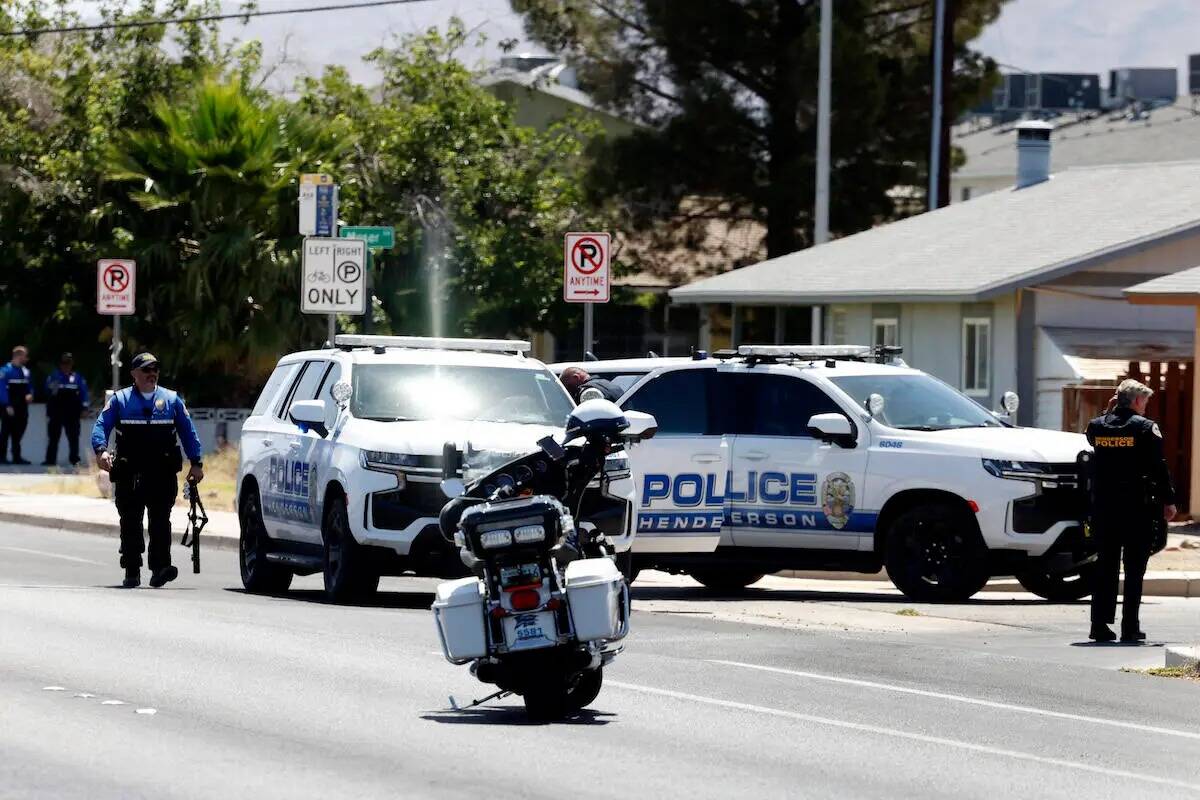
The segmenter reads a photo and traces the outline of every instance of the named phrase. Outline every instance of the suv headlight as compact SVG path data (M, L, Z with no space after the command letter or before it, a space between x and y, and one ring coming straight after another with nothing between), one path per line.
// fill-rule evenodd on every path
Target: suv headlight
M982 464L985 471L998 478L1025 480L1037 480L1046 476L1046 466L1038 462L1026 462L1011 460L984 458Z
M417 456L373 450L361 450L360 455L360 464L367 469L389 472L395 472L407 467L417 466Z

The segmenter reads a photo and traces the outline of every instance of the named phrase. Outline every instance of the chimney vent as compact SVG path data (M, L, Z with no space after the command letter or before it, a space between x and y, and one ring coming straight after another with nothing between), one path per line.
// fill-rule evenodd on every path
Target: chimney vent
M1051 147L1050 136L1054 126L1043 121L1027 120L1016 124L1017 136L1018 167L1016 188L1020 189L1048 180L1050 173L1050 153Z

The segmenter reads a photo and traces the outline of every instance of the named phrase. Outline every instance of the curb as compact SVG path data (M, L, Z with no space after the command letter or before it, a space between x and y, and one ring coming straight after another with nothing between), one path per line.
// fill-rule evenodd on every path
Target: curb
M1194 647L1174 647L1170 646L1166 648L1165 657L1165 667L1184 667L1197 665L1200 661L1200 648Z
M1144 581L1143 597L1167 597L1200 598L1200 579L1195 572L1182 573L1178 576L1161 573L1147 577ZM785 570L774 573L776 577L809 580L848 581L873 582L892 587L886 571L875 573L862 573L839 571ZM1009 577L991 579L980 592L1027 592L1014 578ZM1122 576L1120 590L1124 589L1124 580Z
M111 538L119 538L120 534L119 524L93 521L54 518L40 515L8 511L0 511L0 522L14 523L45 528L52 530L73 532L104 536ZM239 545L238 538L224 535L201 533L201 548L237 551ZM181 535L183 531L177 531L173 523L172 536Z

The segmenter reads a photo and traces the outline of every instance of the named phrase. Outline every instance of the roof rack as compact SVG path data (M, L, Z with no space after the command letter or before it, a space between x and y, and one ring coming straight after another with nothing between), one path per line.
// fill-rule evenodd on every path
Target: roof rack
M373 348L378 351L391 348L450 350L526 354L532 349L529 341L519 340L481 339L434 337L368 335L356 335L343 334L335 336L334 345L344 350L350 350L356 348Z
M862 345L743 345L734 350L720 350L713 353L713 357L720 359L744 358L748 364L805 361L809 362L822 361L867 361L879 363L895 363L903 351L903 347L878 345L874 346Z

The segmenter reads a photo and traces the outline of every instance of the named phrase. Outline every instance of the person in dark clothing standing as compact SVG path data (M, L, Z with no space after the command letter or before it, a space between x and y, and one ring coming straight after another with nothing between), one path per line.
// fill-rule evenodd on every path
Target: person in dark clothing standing
M1172 520L1177 513L1174 490L1163 450L1162 434L1157 424L1143 415L1154 390L1134 380L1125 380L1119 386L1107 413L1090 421L1086 431L1088 442L1093 446L1092 473L1091 524L1099 549L1098 577L1092 597L1090 638L1099 642L1113 641L1117 636L1108 626L1115 621L1120 565L1123 557L1125 572L1124 600L1121 623L1121 642L1134 643L1146 639L1138 621L1144 575L1151 552L1153 526Z
M32 389L33 385L31 372L26 365L28 358L28 350L22 345L13 348L11 361L0 370L0 463L9 463L7 458L9 442L11 441L12 463L22 465L31 463L22 457L21 448L21 440L28 424L29 406L33 400Z
M560 377L561 382L576 402L580 402L582 393L589 388L597 389L605 399L616 403L623 392L611 382L601 378L594 378L582 368L573 366L565 368Z
M144 512L149 518L149 566L152 573L150 586L157 588L178 577L178 569L171 564L170 548L171 540L170 514L178 491L177 475L182 469L183 460L177 444L177 436L191 464L186 480L193 485L203 480L202 447L195 428L183 402L176 393L158 386L159 363L150 353L139 353L131 362L134 384L113 394L96 420L91 440L99 468L110 473L120 520L121 546L121 565L125 570L124 588L140 586L140 571L145 543L143 539L142 520ZM116 456L108 449L108 438L116 428Z
M89 406L88 386L83 376L74 371L72 353L62 353L58 368L46 379L47 447L43 466L54 466L57 462L57 451L60 434L66 432L70 464L74 466L80 464L79 447L80 421Z

